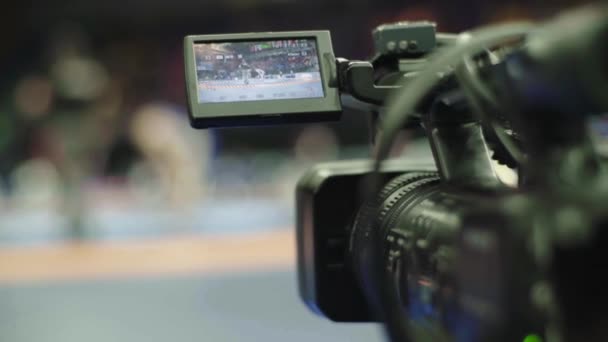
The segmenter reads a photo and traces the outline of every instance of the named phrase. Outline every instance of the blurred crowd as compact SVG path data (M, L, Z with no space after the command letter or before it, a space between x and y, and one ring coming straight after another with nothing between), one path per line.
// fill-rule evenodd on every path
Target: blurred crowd
M145 207L151 210L172 208L182 210L199 206L207 198L274 196L286 200L291 200L295 178L303 170L279 166L284 164L308 166L309 160L299 163L298 159L309 159L308 154L326 154L322 159L338 158L334 152L337 144L334 132L325 126L311 126L298 133L296 138L275 149L246 150L249 139L223 139L220 131L195 131L189 127L184 101L171 100L171 93L161 83L171 79L166 72L140 73L141 69L158 70L158 66L183 73L181 68L173 69L172 64L181 64L181 60L167 58L161 63L142 60L136 46L110 46L104 51L95 51L85 31L77 26L63 27L50 37L42 64L21 73L9 93L1 111L6 114L0 117L0 166L1 191L0 226L8 211L16 210L20 213L41 210L55 212L64 217L66 234L75 237L87 237L87 216L100 207ZM315 139L317 148L308 152L298 150L311 143L307 137L312 134L322 139ZM143 58L162 60L162 56L153 53ZM289 146L294 146L296 154L289 156Z
M50 195L70 198L68 207L82 205L80 193L91 180L108 180L116 178L128 182L132 174L147 172L166 184L167 196L178 202L192 196L191 187L181 183L200 182L200 159L206 154L200 149L206 149L205 134L193 134L184 123L184 109L169 103L155 101L151 98L133 101L132 78L122 70L112 68L111 63L129 62L129 50L107 51L115 55L105 62L93 53L86 33L76 26L63 28L50 37L48 47L42 52L45 56L44 61L33 70L26 70L19 76L3 109L2 140L2 152L1 175L5 194L27 202L23 206L42 199L40 194L46 193L45 205L61 203Z

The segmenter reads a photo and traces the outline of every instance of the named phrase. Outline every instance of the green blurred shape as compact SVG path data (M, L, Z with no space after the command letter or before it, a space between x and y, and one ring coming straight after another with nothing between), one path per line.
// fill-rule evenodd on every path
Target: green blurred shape
M539 336L535 334L528 334L523 340L523 342L542 342L542 338Z

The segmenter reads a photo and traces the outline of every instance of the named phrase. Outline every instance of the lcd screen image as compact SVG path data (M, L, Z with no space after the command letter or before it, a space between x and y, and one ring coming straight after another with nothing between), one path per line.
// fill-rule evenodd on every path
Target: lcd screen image
M325 96L321 77L317 47L315 39L284 39L285 40L249 41L208 43L195 43L194 50L196 64L198 103L208 103L294 99L313 98L320 98Z

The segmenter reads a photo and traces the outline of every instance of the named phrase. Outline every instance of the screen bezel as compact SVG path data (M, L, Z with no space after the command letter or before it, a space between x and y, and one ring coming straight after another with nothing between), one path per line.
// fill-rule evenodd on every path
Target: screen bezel
M338 89L329 86L329 80L336 75L329 74L334 70L325 57L326 54L334 55L329 31L300 31L298 32L284 32L250 33L188 36L184 38L185 73L190 117L192 126L198 128L281 123L333 120L337 120L342 109ZM228 102L198 103L196 66L194 48L194 44L252 41L284 40L285 39L314 39L316 43L324 97L309 98L263 100Z

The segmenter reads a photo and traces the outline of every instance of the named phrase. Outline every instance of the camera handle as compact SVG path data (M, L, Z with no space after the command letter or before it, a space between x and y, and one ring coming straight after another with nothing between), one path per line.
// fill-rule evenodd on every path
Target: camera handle
M374 77L374 67L372 63L368 61L353 61L342 58L336 58L331 52L324 54L325 63L330 67L329 73L330 78L328 83L330 87L336 88L344 95L349 95L362 103L354 106L368 110L365 106L373 105L377 106L382 105L392 91L400 88L400 86L376 85Z
M332 53L327 53L323 56L326 64L330 66L330 75L329 86L336 88L343 94L351 95L357 102L348 101L347 105L359 109L365 109L369 111L369 105L382 105L388 97L390 92L401 87L392 85L381 85L377 83L374 65L383 64L394 64L399 77L417 69L424 63L425 56L439 47L455 44L457 40L457 35L436 32L436 24L429 21L404 21L382 25L375 28L372 33L375 50L375 57L370 61L352 61L342 58L335 58Z
M382 105L392 91L401 88L400 86L382 85L375 84L374 75L374 68L371 62L363 61L340 61L339 58L338 63L339 74L343 83L343 92L350 95L357 100L376 105Z
M465 96L459 90L441 95L435 100L429 115L423 116L423 125L428 136L435 162L442 180L476 188L491 189L501 188L505 186L496 173L492 162L489 148L484 137L481 123L475 118L467 103Z

